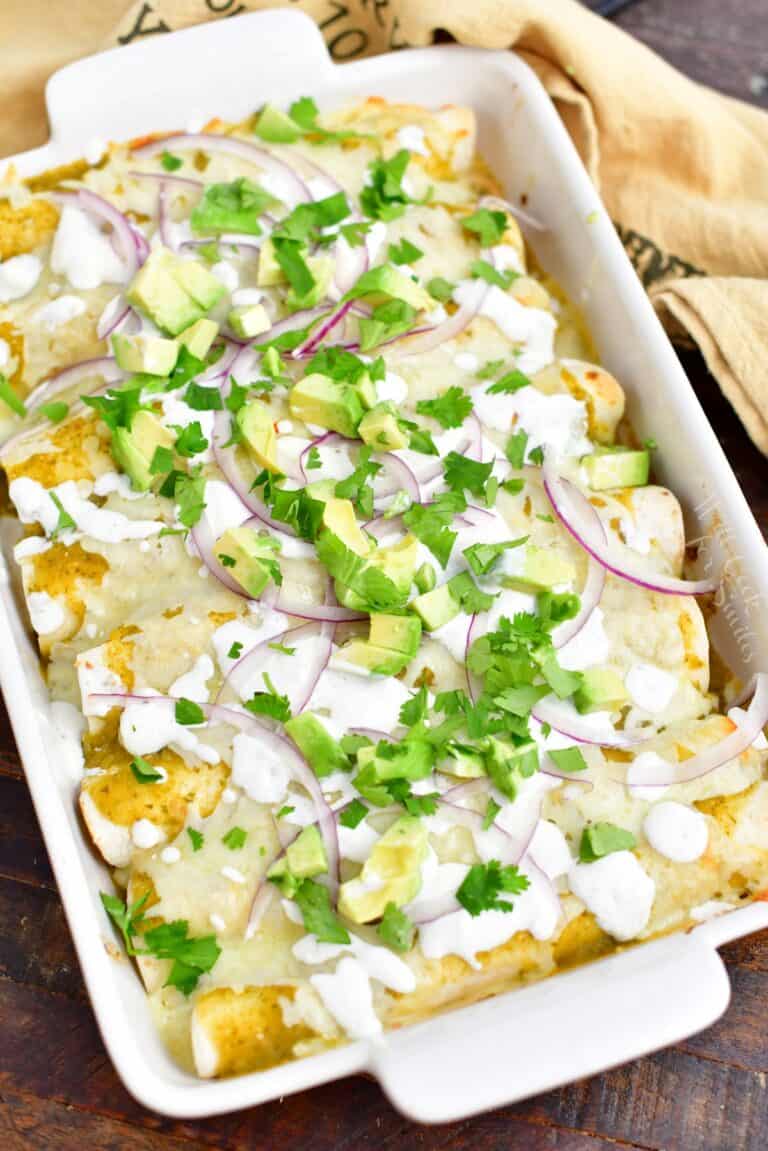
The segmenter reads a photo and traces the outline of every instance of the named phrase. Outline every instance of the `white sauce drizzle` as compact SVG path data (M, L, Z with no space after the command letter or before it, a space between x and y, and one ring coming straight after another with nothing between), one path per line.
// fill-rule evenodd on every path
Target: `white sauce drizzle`
M655 851L674 862L688 863L700 858L706 849L708 841L708 829L706 817L696 809L674 801L663 801L654 805L645 818L643 828L646 837Z
M67 513L74 521L78 530L93 539L107 543L117 543L134 539L142 539L158 534L164 525L159 521L133 520L120 513L98 507L82 496L75 481L66 481L49 490L30 478L23 476L13 480L9 486L9 493L22 523L39 522L49 536L55 530L59 520L59 510L51 497L51 492L55 493ZM73 533L69 530L61 533L63 538L71 540Z
M554 361L554 336L557 324L554 316L546 310L524 306L496 285L491 285L483 298L479 313L493 321L511 343L523 346L516 363L522 372L532 374ZM452 296L459 305L475 306L481 293L476 280L459 281Z
M270 744L244 733L237 733L233 740L233 751L231 781L234 785L241 787L249 798L255 802L269 804L283 804L290 779L290 772L284 756L274 750Z
M171 685L168 694L172 696L186 698L199 703L207 703L209 699L208 681L214 674L214 663L208 655L202 654L190 670L177 678Z
M326 1008L346 1033L353 1039L374 1038L382 1033L382 1025L375 1012L369 978L362 964L352 956L345 956L338 964L333 974L317 974L310 977L310 981Z
M647 925L655 896L655 883L630 851L617 851L589 864L576 863L570 870L568 877L570 889L594 915L601 928L620 942L635 938Z

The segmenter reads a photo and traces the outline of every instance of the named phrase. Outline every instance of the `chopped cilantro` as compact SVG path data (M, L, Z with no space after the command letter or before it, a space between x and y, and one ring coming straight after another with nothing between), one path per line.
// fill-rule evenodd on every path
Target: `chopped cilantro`
M165 474L169 472L173 469L174 459L174 454L173 449L159 444L156 448L150 463L150 474L154 475Z
M406 207L412 201L402 187L402 180L411 157L409 151L402 149L389 159L376 159L369 164L370 183L363 187L360 197L361 207L367 216L385 221L391 221L403 215Z
M423 257L424 252L406 238L403 238L399 245L394 244L390 244L388 251L389 260L397 265L408 265L413 263Z
M161 164L164 170L170 172L176 171L183 166L183 161L181 158L170 153L166 150L161 155Z
M305 259L306 251L305 245L300 241L278 236L272 240L275 258L285 275L297 298L305 297L311 292L315 285L315 278Z
M501 893L518 894L529 888L529 879L514 865L502 866L499 861L492 860L485 864L476 864L471 867L456 893L457 899L473 918L486 910L512 911L514 905L508 900L500 898Z
M234 660L239 659L243 648L243 643L239 641L234 641L227 654L227 658Z
M364 559L347 548L343 541L328 529L324 529L319 535L317 541L317 556L332 577L359 596L369 611L385 611L399 610L404 606L407 596L394 582L379 569L366 563Z
M609 822L598 822L584 828L579 847L579 858L581 862L586 863L593 862L609 854L623 850L632 850L636 845L636 839L632 833Z
M587 769L588 765L581 750L575 746L573 747L557 750L554 749L547 752L548 755L558 769L568 772L579 772Z
M505 550L516 548L526 543L529 537L525 536L516 539L494 544L479 543L470 546L462 551L472 571L479 577L490 573Z
M230 829L222 838L222 843L230 850L238 850L242 849L246 842L248 834L243 828L236 826Z
M264 715L279 722L284 723L291 718L290 701L286 695L280 695L266 671L262 677L267 691L254 693L252 699L245 703L245 708L255 715Z
M513 369L501 376L496 382L486 389L486 394L510 394L519 390L524 387L532 385L529 377L517 369Z
M501 807L491 795L488 800L482 823L483 830L488 830L494 822L497 814L501 811Z
M483 367L476 372L476 378L483 380L493 378L501 371L505 362L502 358L497 360L487 361Z
M349 829L353 829L357 827L367 815L369 810L359 799L353 799L347 806L343 808L339 816L339 821L341 825Z
M415 504L403 514L403 523L432 553L440 564L442 568L446 567L458 533L449 527L455 515L465 510L466 504L462 493L448 492L439 494L429 505Z
M205 497L205 478L199 474L178 473L171 473L174 477L173 496L178 504L178 519L186 527L191 528L198 522L206 506ZM161 494L166 494L161 487Z
M176 453L185 458L189 458L206 450L209 442L203 433L200 421L194 421L186 426L173 429L179 431L175 446Z
M149 897L149 891L147 891L133 903L129 906L118 897L100 891L100 900L105 910L121 932L126 950L129 955L134 955L138 953L133 944L133 937L140 929L144 915L143 908Z
M524 464L528 438L527 434L523 429L511 435L507 442L505 450L506 457L513 468L522 468Z
M399 723L405 726L412 727L424 720L428 710L428 694L426 685L422 685L417 692L402 704L399 713Z
M226 409L232 413L236 413L247 403L248 387L240 385L230 376L230 390L224 401Z
M278 642L271 642L266 646L270 649L288 656L293 656L297 649L290 647Z
M506 291L520 274L511 269L499 270L486 260L477 259L470 264L470 273L473 278L479 278Z
M175 708L175 718L177 723L184 725L198 725L205 722L205 716L203 710L199 704L186 698L182 697L176 701Z
M120 427L130 428L134 416L141 406L140 399L141 387L126 387L122 388L109 388L105 394L94 396L85 395L81 397L83 403L97 412L101 418L112 431Z
M446 455L444 463L444 476L447 486L455 492L462 492L467 491L476 496L481 497L485 495L486 485L493 469L493 461L483 463L467 458L452 450Z
M54 401L41 405L40 410L51 422L56 423L60 422L65 418L69 411L69 405L62 401Z
M400 427L409 433L409 448L414 451L429 455L440 455L434 442L431 434L427 429L419 427L415 422L402 418L398 421Z
M284 818L288 815L295 811L295 806L286 804L281 807L276 814L275 818L278 820Z
M142 784L147 784L161 781L165 778L164 774L140 756L136 756L130 763L130 768L137 781Z
M415 926L404 911L393 902L389 902L386 906L380 923L377 928L377 933L386 945L399 952L407 952L412 948L416 930Z
M322 467L322 462L318 448L314 446L312 446L309 451L305 464L306 470L315 470Z
M193 852L196 852L202 849L204 842L204 834L198 830L191 827L186 829L192 845Z
M198 411L223 410L222 396L218 388L190 382L187 386L183 398L188 407Z
M26 406L14 390L5 375L0 372L0 399L16 414L21 417L26 416Z
M392 298L376 306L369 317L361 317L358 322L360 341L360 350L364 352L406 333L413 327L416 315L415 307L400 299Z
M427 282L426 287L430 295L436 300L441 303L447 303L452 297L455 286L443 277L434 277Z
M51 538L56 538L61 532L69 530L75 530L77 526L75 521L65 509L59 497L54 491L50 491L50 497L58 511L58 520L51 534Z
M143 938L150 954L160 959L169 959L173 961L170 973L164 986L174 986L185 995L189 995L196 987L201 974L210 971L222 953L214 935L203 937L190 937L188 921L176 920L169 923L164 923L145 932Z
M529 451L529 461L538 466L542 466L544 462L544 458L543 447L539 445Z
M310 879L304 879L300 884L294 898L302 915L303 922L307 931L315 935L320 942L345 944L350 942L350 936L331 908L329 892L326 887Z
M268 209L280 202L263 188L243 176L229 183L215 183L206 186L202 197L191 211L190 222L192 231L198 234L217 235L228 232L236 232L253 235L261 235L262 228L258 218Z
M236 566L236 561L234 557L228 555L223 553L220 553L216 556L222 565L222 566L230 568Z
M462 219L461 224L464 229L476 234L482 247L487 248L499 243L507 226L506 214L501 211L494 211L484 208L478 210L469 216Z
M436 419L444 429L459 427L472 411L472 400L459 386L452 386L436 399L418 401L416 407L418 413Z
M372 448L366 445L360 449L356 467L350 475L337 482L334 490L337 497L351 500L357 512L365 519L370 519L373 515L373 489L369 481L381 471L381 465L375 462L371 462Z

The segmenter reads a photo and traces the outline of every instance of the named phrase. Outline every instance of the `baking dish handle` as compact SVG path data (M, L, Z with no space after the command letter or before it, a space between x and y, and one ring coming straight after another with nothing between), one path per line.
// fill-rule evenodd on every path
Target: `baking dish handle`
M723 961L706 937L695 933L669 937L525 988L390 1034L381 1046L372 1048L369 1067L395 1106L418 1122L443 1122L517 1101L576 1078L587 1076L676 1042L708 1026L722 1014L729 1001L730 987Z
M164 26L139 30L134 43L80 60L55 72L46 86L46 100L52 141L66 150L72 145L82 150L84 139L101 142L166 130L193 130L192 123L198 118L201 86L206 92L232 91L232 75L241 76L242 107L232 107L231 117L250 115L255 105L254 92L267 93L277 102L322 80L334 68L319 29L304 14L280 9L221 19L176 32L171 37L156 33L168 31ZM137 126L137 92L146 122ZM232 24L237 24L239 36L232 38Z

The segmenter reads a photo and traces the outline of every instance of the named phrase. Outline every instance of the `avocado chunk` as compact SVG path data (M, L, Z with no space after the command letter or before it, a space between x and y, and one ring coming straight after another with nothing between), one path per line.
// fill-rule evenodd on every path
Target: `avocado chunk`
M365 443L380 451L391 451L407 447L410 439L401 429L398 422L396 411L392 403L382 403L377 405L365 413L359 424L358 434Z
M113 457L121 470L128 474L133 488L140 491L147 491L157 477L152 474L150 468L157 447L171 448L175 441L173 434L161 424L160 420L150 411L141 409L134 414L130 429L121 426L113 430L111 441L111 450Z
M179 344L176 340L140 333L133 336L117 334L112 335L112 344L117 365L120 369L133 373L140 373L161 377L169 375L175 367L179 352Z
M574 705L581 714L593 711L617 711L628 702L629 697L622 678L617 672L606 668L588 668L582 674L582 681L573 696Z
M259 250L259 258L257 276L257 287L269 287L288 282L287 278L276 257L274 246L271 239L267 238L262 244Z
M410 739L399 743L389 743L363 746L357 753L357 763L360 770L353 781L359 790L395 779L420 780L431 774L434 766L434 748L424 740ZM383 803L391 802L387 795Z
M505 553L504 560L508 566L514 565L518 570L513 574L502 575L503 586L514 588L519 587L543 591L572 582L576 576L575 565L555 550L531 545Z
M407 275L391 265L387 264L369 270L360 277L346 298L364 298L374 306L381 304L392 298L402 300L418 310L431 310L436 303L427 291L415 282Z
M267 878L278 885L284 895L290 898L295 895L302 880L327 872L328 868L327 856L322 838L316 826L312 825L302 829L298 836L286 849L285 854L271 865L267 872Z
M363 372L355 382L350 385L357 394L365 411L369 411L377 405L377 391L375 382L371 380L370 376L368 372Z
M340 648L338 656L348 662L366 668L374 674L387 675L398 675L418 652L421 630L421 621L413 617L375 613L370 616L369 640L354 639Z
M460 604L451 593L450 586L446 583L414 598L409 605L410 610L416 612L421 619L426 630L435 631L450 621L458 615L461 609Z
M338 770L346 770L349 766L347 758L339 744L330 734L320 719L311 713L305 711L285 722L285 730L308 762L318 778L323 778Z
M219 330L219 324L207 318L203 318L178 334L178 343L186 347L190 354L202 361L207 355Z
M356 390L343 382L334 380L320 373L312 373L297 382L289 392L289 409L294 418L332 430L348 438L354 438L363 415L363 406Z
M254 399L242 407L236 415L236 420L248 449L261 467L275 473L279 471L277 460L277 437L272 413L266 404L258 399Z
M335 498L335 490L337 481L333 479L315 481L306 485L305 491L308 496L321 502L325 503Z
M502 793L512 800L516 798L521 781L533 775L538 769L538 746L531 740L515 746L489 736L487 743L486 765L489 776Z
M419 557L418 543L415 537L409 534L396 544L386 548L378 547L366 557L369 564L383 572L394 584L400 595L404 598L409 594ZM337 580L335 584L336 595L342 605L353 610L367 610L364 602L356 593Z
M279 542L267 534L245 527L237 527L226 532L216 541L215 555L227 571L244 589L253 598L258 598L272 578L277 585L282 581L276 555L280 547Z
M307 266L314 280L313 286L303 295L297 295L292 288L286 298L286 304L290 311L296 311L316 307L326 296L333 279L335 268L334 261L326 257L311 257L306 260Z
M302 129L285 113L273 105L267 103L260 113L254 129L256 135L267 142L276 143L293 143L302 136Z
M646 449L634 450L618 447L604 447L598 449L592 454L582 458L581 462L586 471L589 485L592 490L600 491L615 488L643 486L648 483L650 467L650 453Z
M325 500L325 505L323 511L323 523L325 527L341 540L344 545L359 556L367 556L372 549L372 543L359 527L351 500L333 496Z
M269 330L272 324L265 307L259 303L246 307L240 307L233 309L228 313L227 322L236 335L247 340Z
M379 839L357 878L341 884L338 905L340 913L356 923L367 923L380 918L390 902L400 907L414 899L421 887L421 867L427 854L428 846L427 829L417 817L405 815L398 818Z
M219 301L225 292L224 286L198 262L182 260L163 247L153 250L134 278L126 293L127 300L144 312L162 329L176 335L205 316L206 312Z
M439 763L438 770L442 773L466 779L479 778L487 775L483 757L471 747L452 742L446 748L446 757Z

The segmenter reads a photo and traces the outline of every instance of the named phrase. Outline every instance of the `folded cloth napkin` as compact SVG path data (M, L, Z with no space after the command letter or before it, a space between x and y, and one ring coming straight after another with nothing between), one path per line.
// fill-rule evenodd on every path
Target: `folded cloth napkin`
M690 81L637 41L570 0L293 0L285 6L304 9L319 25L336 60L431 43L438 30L465 44L496 49L514 48L532 65L548 90L604 200L645 287L672 335L692 337L757 446L768 455L768 114ZM3 76L4 116L0 128L0 156L32 146L46 138L42 88L51 71L69 61L99 49L250 10L280 6L263 0L5 0L0 15L0 72Z

